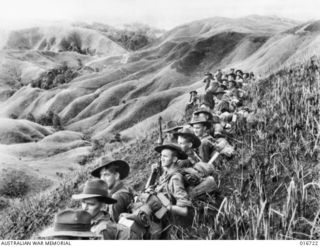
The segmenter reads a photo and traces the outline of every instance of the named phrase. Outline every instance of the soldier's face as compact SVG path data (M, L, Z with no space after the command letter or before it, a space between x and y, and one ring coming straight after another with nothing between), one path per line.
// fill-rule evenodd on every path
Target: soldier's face
M166 168L168 168L172 166L172 165L177 159L174 155L172 151L168 149L165 149L161 151L161 165Z
M118 175L117 173L113 173L108 170L104 168L100 171L100 179L104 180L108 185L109 189L112 189L116 183L118 179L119 176L116 175Z
M100 212L104 205L105 204L101 202L96 198L89 198L87 199L83 199L81 203L82 207L82 209L86 211L93 217L94 217Z
M196 97L198 95L196 93L192 92L191 95L192 98Z
M185 152L191 149L192 147L192 143L191 143L186 139L180 136L178 138L178 144L183 151Z
M205 127L203 124L194 124L193 126L194 132L197 137L202 137L205 133L206 128Z
M177 141L175 137L174 136L173 132L168 132L166 135L166 137L168 141L169 142L176 143Z
M208 114L204 113L199 113L198 116L199 118L203 118L207 120L209 119L209 118Z
M228 88L231 89L234 87L234 83L233 82L229 82L228 84Z

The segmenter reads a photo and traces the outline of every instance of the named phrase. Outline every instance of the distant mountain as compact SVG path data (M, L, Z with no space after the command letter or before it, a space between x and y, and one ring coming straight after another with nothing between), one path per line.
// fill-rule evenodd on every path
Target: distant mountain
M85 24L87 23L75 23L72 25L77 26L95 30L99 31L105 34L107 37L116 42L124 48L133 51L138 50L151 44L166 31L157 29L144 24L136 23L123 25L123 28L115 28L105 24L99 23Z
M91 30L80 28L64 26L51 26L47 27L39 27L15 31L11 31L4 49L13 50L29 50L50 51L54 52L75 51L81 54L102 55L117 55L125 52L125 50L99 32Z
M203 37L209 37L218 33L223 32L253 33L259 35L271 35L285 30L293 27L299 24L299 22L293 20L278 18L277 17L259 16L254 15L249 17L235 18L215 17L192 22L175 28L165 34L163 40L172 39L176 39L190 37L200 38Z

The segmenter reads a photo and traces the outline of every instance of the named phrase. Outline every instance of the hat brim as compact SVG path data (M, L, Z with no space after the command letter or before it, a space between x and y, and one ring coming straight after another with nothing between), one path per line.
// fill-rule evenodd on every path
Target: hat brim
M192 148L198 148L201 144L201 143L200 139L196 136L194 134L190 133L176 132L178 133L174 133L174 136L177 138L179 136L190 138L192 143Z
M213 126L212 125L211 122L207 121L196 121L188 123L192 126L196 124L204 124L208 126L209 127Z
M176 151L178 156L177 158L181 160L187 159L188 158L187 154L180 150L170 145L165 145L167 144L155 147L155 151L159 153L161 153L162 150L167 149Z
M107 204L112 204L117 203L117 200L113 199L114 198L102 196L98 194L76 194L72 195L72 197L74 200L80 200L92 198L98 198L103 202Z
M103 168L107 169L112 166L116 166L119 167L120 180L121 180L125 178L129 175L130 170L130 166L125 161L121 160L114 160L116 161L112 161L106 164L104 164L95 169L91 172L91 175L95 177L100 178L100 173Z
M100 236L90 231L81 232L79 231L55 231L53 227L52 227L45 230L38 235L41 237L48 237L63 236L80 237L87 237L91 238L98 237Z
M224 94L227 92L224 90L223 91L219 91L213 92L213 95Z
M177 126L175 127L163 130L164 133L167 133L172 131L176 131L183 128L183 126Z
M209 120L213 119L212 118L212 113L208 111L204 110L197 110L192 114L197 115L201 113L203 113L209 115Z

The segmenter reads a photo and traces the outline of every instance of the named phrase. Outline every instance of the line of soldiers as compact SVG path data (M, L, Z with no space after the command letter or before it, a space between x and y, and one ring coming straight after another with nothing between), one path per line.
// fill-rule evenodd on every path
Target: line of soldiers
M192 201L204 194L212 192L217 186L214 175L217 170L216 163L218 157L229 158L234 155L234 148L228 141L226 136L234 133L234 127L237 120L240 115L244 116L243 101L246 96L245 86L253 80L254 76L238 70L234 72L233 68L227 76L219 70L215 75L207 73L205 79L205 94L198 97L195 91L191 91L192 99L191 103L198 107L193 111L188 124L181 126L172 121L168 122L164 131L166 135L164 142L154 148L161 155L160 162L151 166L151 174L143 191L137 194L124 182L130 172L129 164L122 160L114 160L104 157L100 160L99 166L91 172L92 178L85 183L82 193L73 195L72 199L81 201L82 210L76 210L68 209L60 212L56 215L53 227L42 232L39 236L60 239L104 239L108 240L125 239L167 239L172 225L184 228L192 226L194 215ZM162 140L162 131L160 122L160 136Z

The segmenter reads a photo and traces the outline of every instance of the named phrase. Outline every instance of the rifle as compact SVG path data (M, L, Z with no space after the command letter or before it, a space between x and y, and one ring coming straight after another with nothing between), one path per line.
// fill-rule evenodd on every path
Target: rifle
M162 122L161 124L162 120L162 119L161 115L158 119L159 133L159 135L157 143L158 145L162 145L163 143L163 139L162 126Z
M147 182L145 186L145 190L146 189L149 187L154 185L156 181L158 174L162 173L161 172L161 161L156 164L158 164L157 168L152 170L151 174L150 174ZM162 119L161 115L158 120L159 130L159 136L157 142L158 145L162 145L163 143L162 125L161 123Z

